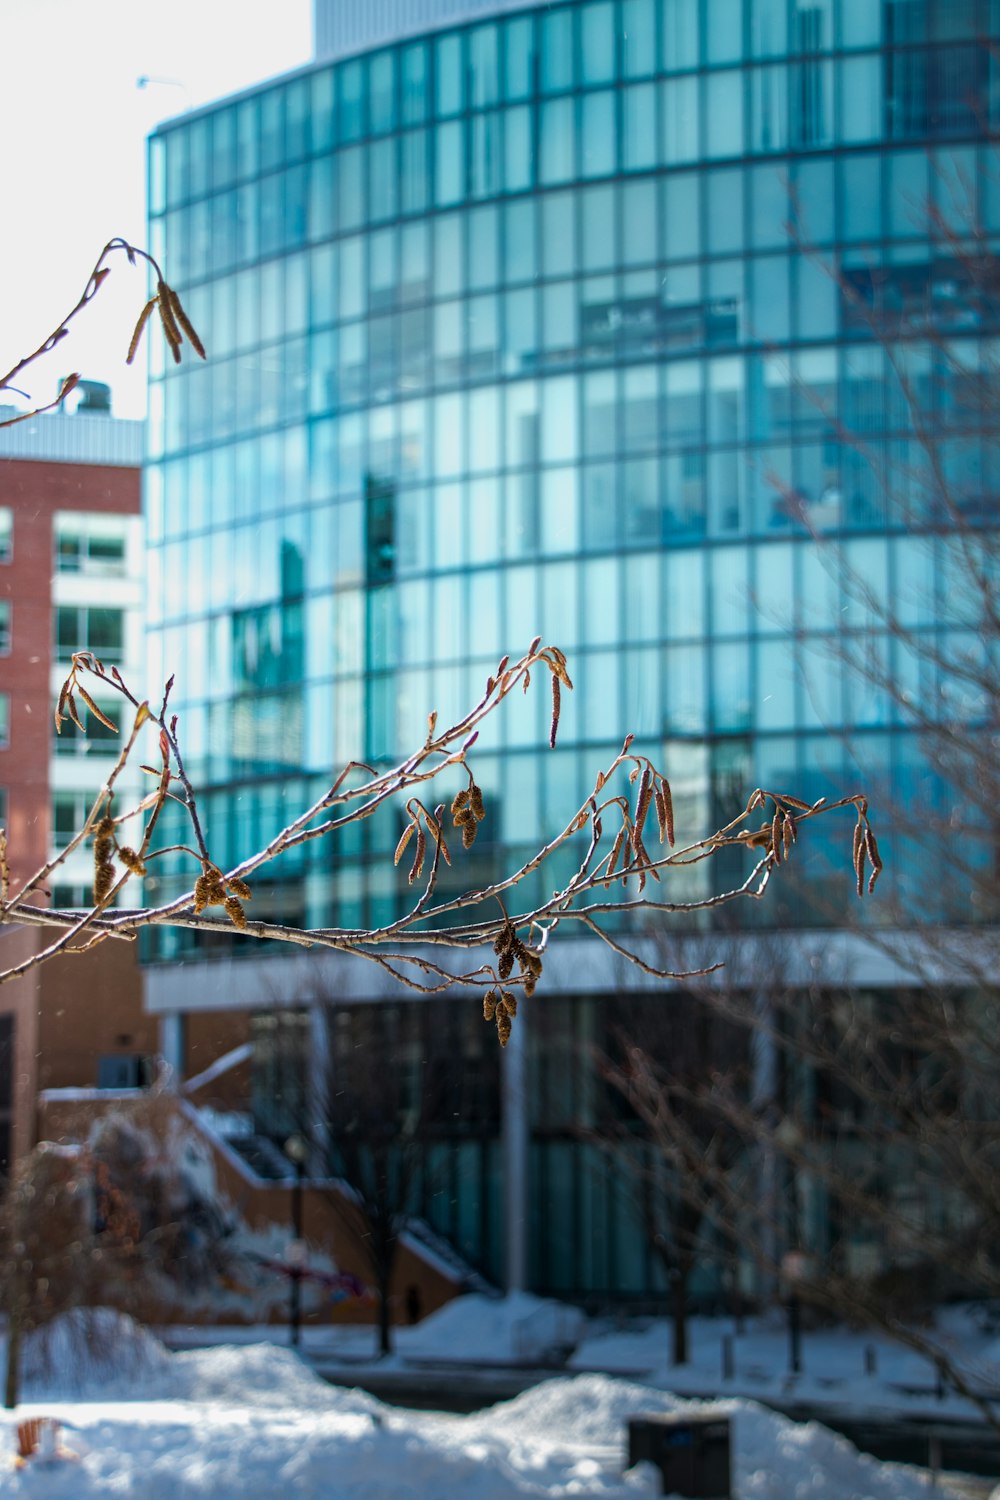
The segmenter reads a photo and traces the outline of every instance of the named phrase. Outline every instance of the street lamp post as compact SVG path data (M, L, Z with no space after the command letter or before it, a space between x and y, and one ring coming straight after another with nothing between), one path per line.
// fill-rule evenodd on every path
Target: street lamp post
M293 1237L288 1249L287 1257L290 1279L290 1301L289 1314L290 1340L293 1347L298 1347L300 1340L301 1316L301 1283L305 1258L305 1244L303 1238L303 1183L308 1145L301 1135L293 1135L286 1141L284 1151L294 1169L295 1175L292 1188L291 1211Z
M787 1300L790 1372L795 1375L801 1374L801 1310L799 1296L799 1287L804 1275L806 1266L806 1256L797 1250L785 1254L782 1261L782 1272L788 1289Z

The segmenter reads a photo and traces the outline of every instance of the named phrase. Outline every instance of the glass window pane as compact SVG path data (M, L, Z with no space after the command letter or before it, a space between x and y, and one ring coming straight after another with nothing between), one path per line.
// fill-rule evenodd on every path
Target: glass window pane
M528 98L533 90L534 60L534 27L533 18L529 16L508 20L504 29L505 56L504 63L505 97L510 100Z
M656 165L656 138L655 89L654 84L638 84L625 88L622 97L623 119L623 163L626 170L639 170Z
M705 15L706 21L705 30L707 59L709 63L739 62L743 54L743 0L707 0Z
M573 82L573 11L569 8L561 8L555 11L544 13L541 18L541 91L548 93L561 91L570 88Z
M615 94L611 91L602 91L584 96L581 103L582 114L581 175L585 177L609 176L616 170L617 156Z
M752 0L750 22L750 47L753 56L772 57L784 54L787 49L787 10L788 0Z
M551 184L570 180L575 175L575 150L574 101L570 98L560 98L543 103L541 107L539 147L540 155L540 181L544 184Z
M474 289L491 288L498 283L498 217L495 207L483 207L471 211L468 221L469 237L468 249L469 271L469 286Z
M479 26L468 34L468 69L471 107L475 109L494 104L498 97L497 55L498 49L498 35L496 25Z
M401 62L402 88L402 117L405 124L418 124L427 118L429 70L428 49L422 41L408 46L403 50Z
M790 335L789 294L789 268L787 259L782 256L759 257L750 264L750 332L754 339L763 342L787 342Z
M469 191L472 197L478 199L495 197L500 192L500 116L495 112L473 116L470 125Z
M696 67L698 63L699 0L662 0L661 13L661 59L663 70L667 72L680 71Z
M507 192L515 192L531 187L532 180L531 109L526 105L504 110L504 184Z
M706 153L710 157L740 156L743 151L743 98L742 73L739 69L706 75Z
M694 174L678 174L667 177L663 184L665 252L668 259L685 259L699 255L701 247L700 178Z
M439 124L435 132L436 146L436 166L435 201L440 206L456 203L464 196L465 181L464 142L464 122L459 120Z
M662 158L669 164L695 160L698 156L698 80L694 76L665 81L661 86Z
M364 132L364 80L361 61L355 60L343 65L339 70L339 139L346 142L358 139Z
M581 35L582 82L586 85L613 81L615 72L615 43L613 6L609 0L596 0L580 10Z
M643 77L651 75L655 69L656 47L656 22L653 0L622 0L622 44L623 72L630 77Z
M865 242L881 236L882 181L881 160L878 155L845 155L838 163L841 187L841 233L844 240L850 242Z
M541 201L542 223L542 247L543 275L550 276L572 274L576 268L575 206L573 194L568 192L546 194Z
M544 381L543 389L542 461L547 463L571 460L578 456L576 381L572 376Z
M754 68L749 72L750 88L751 134L750 139L751 151L766 152L785 150L788 144L788 68L784 66Z
M838 66L840 88L839 101L839 138L846 143L877 141L882 134L884 113L883 94L883 61L881 55L842 59ZM877 7L869 6L870 11L877 15Z
M429 198L429 186L427 164L427 130L406 132L400 137L401 149L401 209L404 214L422 213L427 209Z
M511 202L506 206L504 232L504 262L508 282L533 280L537 274L537 260L534 205L531 201Z
M463 37L461 33L439 36L436 45L436 102L438 115L451 115L460 112L463 107L464 81L465 77L462 50Z
M709 176L707 183L707 215L708 247L710 252L718 254L742 253L744 240L743 209L743 173L738 170L716 171Z
M586 189L581 195L583 264L585 270L597 270L612 266L616 263L614 190L611 186Z
M623 221L629 226L623 247L624 264L639 265L654 261L657 257L656 185L653 179L626 183L622 190Z
M377 134L392 130L396 127L396 86L395 53L387 50L372 57L369 63L369 92L370 128L373 133Z

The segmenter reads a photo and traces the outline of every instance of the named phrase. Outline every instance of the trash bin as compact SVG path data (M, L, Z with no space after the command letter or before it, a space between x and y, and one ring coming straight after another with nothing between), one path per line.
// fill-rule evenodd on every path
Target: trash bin
M629 1467L641 1461L651 1462L661 1471L664 1495L675 1494L700 1500L730 1500L731 1490L730 1461L730 1423L727 1417L662 1414L640 1414L628 1420L628 1455Z

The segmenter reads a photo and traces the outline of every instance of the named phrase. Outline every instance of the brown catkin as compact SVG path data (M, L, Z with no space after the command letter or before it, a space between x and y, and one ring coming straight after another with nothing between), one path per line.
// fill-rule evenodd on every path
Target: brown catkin
M672 848L675 842L674 821L674 815L671 789L668 781L664 777L661 782L664 810L664 817L667 843Z
M420 875L422 871L426 852L426 836L422 826L418 826L416 838L416 848L414 860L407 881L412 884Z
M550 749L555 747L559 723L561 704L561 693L559 676L553 673L551 678L552 686L552 714L549 738Z
M190 321L182 305L178 295L173 288L168 288L172 313L195 351L203 360L207 358L205 349L199 336Z
M241 931L247 928L247 918L240 900L234 896L228 896L224 902L224 908L234 926Z
M248 900L252 899L252 891L248 884L242 879L237 877L233 877L226 882L231 893L243 900Z
M154 298L148 301L141 312L136 324L129 347L126 360L127 366L132 364L138 349L142 334L152 312L156 305L156 299Z
M495 1014L497 1002L496 991L490 990L484 995L483 1002L483 1010L484 1020L488 1022L493 1020Z
M501 999L508 1013L512 1016L517 1015L518 1002L516 994L508 990L504 990L501 995Z
M118 852L121 863L132 873L139 876L143 876L147 873L145 864L134 850L127 846L121 846Z
M482 790L474 781L470 790L470 807L473 815L477 822L482 822L486 817Z
M95 865L93 884L93 895L95 904L100 904L109 894L115 882L115 870L113 864L107 861L97 861Z
M512 1024L510 1016L505 1009L498 1005L496 1015L496 1021L499 1040L502 1047L506 1046L509 1040L511 1034Z

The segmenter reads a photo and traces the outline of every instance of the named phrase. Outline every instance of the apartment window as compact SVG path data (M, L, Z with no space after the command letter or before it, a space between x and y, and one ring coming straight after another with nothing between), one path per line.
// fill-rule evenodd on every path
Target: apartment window
M0 654L8 654L11 648L11 634L12 606L9 600L0 600Z
M61 910L68 909L79 909L89 907L93 899L91 886L80 884L57 883L52 886L52 897L51 904L53 908Z
M122 660L124 652L124 611L120 609L67 605L56 609L56 640L59 657L65 661L76 651L89 650L105 662L117 662Z
M81 572L90 574L121 575L125 572L125 537L120 534L95 532L78 523L56 524L56 569L60 572Z
M5 748L9 745L10 737L10 695L6 693L0 693L0 748Z
M86 821L92 799L87 793L78 790L56 792L53 799L52 810L53 845L57 849L62 849L67 846Z
M0 507L0 562L5 562L11 560L13 544L13 519L11 507Z
M64 719L59 733L54 732L54 751L58 756L87 755L117 755L120 745L120 733L117 729L113 731L92 714L88 714L80 703L81 716L86 730L82 733L70 718ZM102 710L114 719L116 710L110 705L102 705Z
M0 787L0 828L6 828L8 821L8 793L6 787Z

